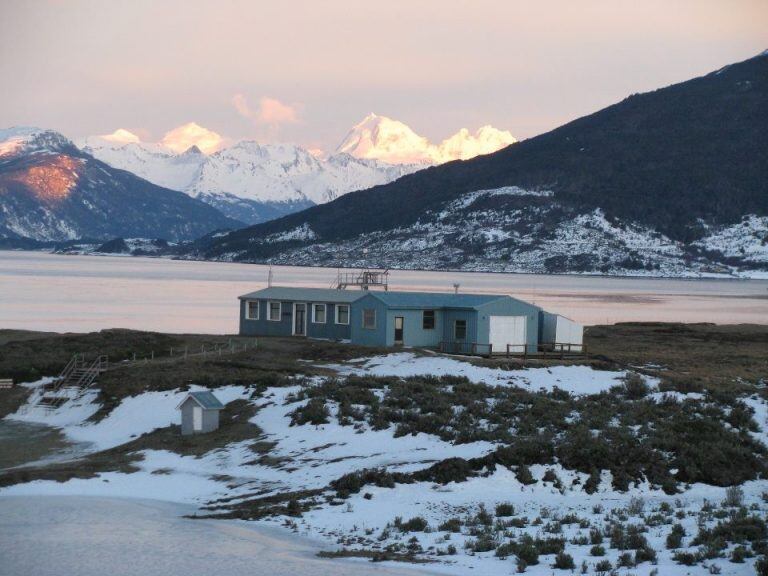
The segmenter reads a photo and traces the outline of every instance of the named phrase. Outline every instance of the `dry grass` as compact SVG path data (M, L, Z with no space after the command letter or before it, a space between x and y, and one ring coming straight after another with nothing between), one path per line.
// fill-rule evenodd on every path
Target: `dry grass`
M664 370L648 370L666 381L678 385L690 385L711 389L732 388L740 382L754 384L768 377L768 325L732 325L657 323L621 323L615 325L589 327L585 334L585 341L592 356L625 366L662 366Z

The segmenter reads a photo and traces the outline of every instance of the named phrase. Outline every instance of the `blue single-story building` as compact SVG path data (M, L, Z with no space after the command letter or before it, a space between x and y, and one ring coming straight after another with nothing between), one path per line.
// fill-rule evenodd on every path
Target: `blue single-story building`
M567 326L568 330L561 328L559 333L581 340L581 326L561 317L545 312L539 307L505 295L370 291L283 287L275 286L240 296L240 334L251 336L301 336L337 340L347 340L360 345L387 347L396 346L428 347L461 353L477 353L536 352L540 344L546 343L544 326L552 344L558 340L558 325ZM562 319L561 323L551 322L550 318Z

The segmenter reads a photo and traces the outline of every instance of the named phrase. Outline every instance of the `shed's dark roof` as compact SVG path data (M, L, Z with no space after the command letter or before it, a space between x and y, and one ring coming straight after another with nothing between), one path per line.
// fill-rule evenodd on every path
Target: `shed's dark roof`
M443 293L411 292L368 292L390 307L417 308L476 308L490 302L511 297L497 294L465 294Z
M201 407L205 409L220 410L224 408L224 406L212 392L208 391L189 392L188 398L194 399Z
M274 286L240 296L239 299L267 299L306 302L329 302L350 303L366 295L367 291L357 290L359 291L331 289L290 287Z

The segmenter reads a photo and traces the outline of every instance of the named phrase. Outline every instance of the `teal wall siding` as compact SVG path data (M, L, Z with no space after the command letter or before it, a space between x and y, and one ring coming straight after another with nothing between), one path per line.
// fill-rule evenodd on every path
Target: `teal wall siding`
M251 336L291 336L293 324L293 302L280 300L282 306L280 322L267 320L268 300L259 300L259 320L250 320L245 317L246 305L244 299L240 304L240 334ZM333 303L326 303L326 323L312 323L312 315L311 302L307 302L307 336L315 338L321 338L337 340L350 339L350 325L335 325L335 309Z
M527 334L526 336L528 351L533 353L537 351L539 328L539 320L540 308L530 304L510 298L504 298L482 305L478 307L477 330L477 343L488 344L489 340L490 324L489 317L493 315L514 316L527 316ZM494 352L503 352L498 350Z
M392 345L393 341L393 336L388 336L393 329L388 322L386 306L372 295L367 295L351 303L351 339L354 344L366 346L383 346ZM363 313L363 309L372 309L376 310L376 329L366 329L362 327Z
M443 341L448 342L455 342L454 334L455 320L465 320L467 324L466 338L463 342L472 343L477 342L477 311L470 309L445 309L443 315Z
M394 335L395 317L403 317L404 321L404 337L403 345L414 347L437 347L442 337L442 310L438 309L435 310L435 328L427 330L423 329L423 310L419 309L393 309L387 310L387 322L386 345L390 346L394 345Z

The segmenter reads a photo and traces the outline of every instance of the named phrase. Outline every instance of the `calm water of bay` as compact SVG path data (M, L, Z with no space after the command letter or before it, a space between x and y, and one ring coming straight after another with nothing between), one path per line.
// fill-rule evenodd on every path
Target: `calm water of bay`
M259 265L181 261L148 258L56 255L38 252L0 251L0 328L78 332L117 327L168 332L236 333L238 312L237 296L266 286L268 267ZM611 323L622 321L665 321L768 324L768 280L693 280L511 274L410 271L391 271L390 290L453 291L453 283L459 283L461 292L504 293L527 300L586 324ZM327 268L273 267L274 284L311 287L330 287L338 270Z

